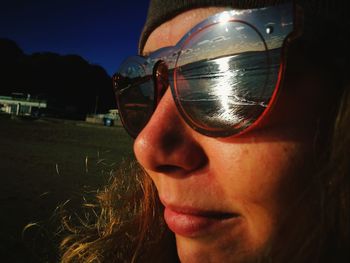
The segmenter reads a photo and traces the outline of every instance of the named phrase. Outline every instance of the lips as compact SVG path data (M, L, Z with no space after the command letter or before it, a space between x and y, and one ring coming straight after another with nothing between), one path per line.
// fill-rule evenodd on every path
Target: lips
M221 227L223 227L230 221L239 219L237 214L218 211L202 210L190 207L177 207L170 205L165 205L164 218L169 228L175 233L182 236L189 237L195 237L208 234L219 229Z

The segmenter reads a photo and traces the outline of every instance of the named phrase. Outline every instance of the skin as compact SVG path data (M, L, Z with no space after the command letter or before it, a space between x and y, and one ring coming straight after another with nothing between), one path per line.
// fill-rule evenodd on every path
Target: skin
M283 90L272 112L259 127L239 136L224 138L212 138L199 134L189 127L179 115L169 89L165 93L150 121L135 140L134 149L136 157L156 186L159 196L163 203L178 206L192 207L203 210L218 211L238 214L238 219L227 221L213 231L209 230L192 236L183 236L175 233L178 254L181 262L248 262L269 250L272 244L283 244L295 227L295 218L307 208L298 198L305 189L313 169L311 160L314 146L313 142L322 104L327 96L321 87L325 84L311 68L305 69L305 63L299 63L300 58L296 52L288 65ZM201 8L185 12L155 29L146 42L144 53L151 52L163 47L176 44L185 33L205 18L222 10L221 8ZM288 226L285 230L282 225Z

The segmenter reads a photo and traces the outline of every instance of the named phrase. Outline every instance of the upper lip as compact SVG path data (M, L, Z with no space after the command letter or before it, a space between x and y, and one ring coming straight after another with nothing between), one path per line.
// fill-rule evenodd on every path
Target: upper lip
M226 218L237 217L238 215L237 213L224 211L217 210L213 209L213 210L209 209L205 209L197 208L189 206L180 206L172 204L167 203L162 200L161 202L162 202L165 207L166 208L171 210L177 213L182 214L204 217L216 219L222 219Z

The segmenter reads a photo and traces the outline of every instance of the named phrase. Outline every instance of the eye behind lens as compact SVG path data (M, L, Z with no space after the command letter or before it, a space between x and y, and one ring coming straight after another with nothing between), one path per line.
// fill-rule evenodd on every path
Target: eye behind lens
M156 100L158 104L161 98L162 98L166 91L169 86L169 72L167 64L163 61L161 61L161 60L157 62L154 68L154 74L153 72L156 92Z

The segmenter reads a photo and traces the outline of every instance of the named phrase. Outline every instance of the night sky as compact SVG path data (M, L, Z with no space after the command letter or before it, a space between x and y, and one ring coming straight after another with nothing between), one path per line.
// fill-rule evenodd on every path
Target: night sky
M148 0L129 1L108 0L6 0L0 0L0 38L8 38L15 41L26 54L31 54L35 52L54 52L62 55L73 54L80 55L90 63L102 66L109 75L113 74L126 56L136 54L138 41L147 13Z

